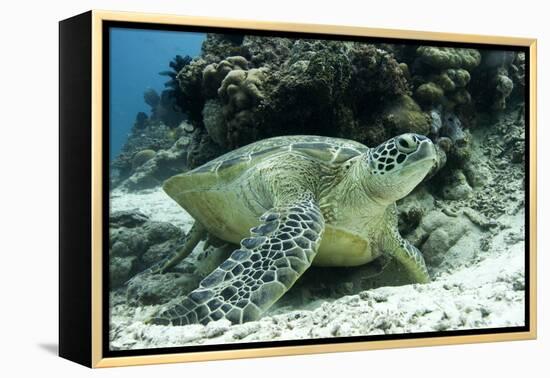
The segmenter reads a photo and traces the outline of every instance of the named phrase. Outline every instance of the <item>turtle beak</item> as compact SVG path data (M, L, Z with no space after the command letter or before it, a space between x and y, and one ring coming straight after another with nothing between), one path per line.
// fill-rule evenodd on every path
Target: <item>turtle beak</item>
M427 138L421 142L417 150L407 158L409 163L414 163L421 162L427 160L432 160L434 164L437 159L437 154L433 143Z

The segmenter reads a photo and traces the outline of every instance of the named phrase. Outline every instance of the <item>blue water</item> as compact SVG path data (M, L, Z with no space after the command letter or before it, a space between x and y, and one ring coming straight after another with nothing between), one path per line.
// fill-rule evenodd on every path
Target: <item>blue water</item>
M124 144L135 120L136 114L141 111L149 114L150 108L143 100L143 92L149 88L155 89L159 94L164 88L164 83L170 78L159 75L159 72L170 70L169 63L176 55L198 57L205 34L201 33L143 30L138 29L112 28L110 34L110 161L115 158Z

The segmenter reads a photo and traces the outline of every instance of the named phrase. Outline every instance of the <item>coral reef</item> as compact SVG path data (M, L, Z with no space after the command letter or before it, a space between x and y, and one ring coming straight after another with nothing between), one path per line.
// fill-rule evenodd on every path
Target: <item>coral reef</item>
M151 107L151 116L139 113L127 146L113 165L119 172L118 184L136 172L131 163L133 155L142 150L168 150L178 139L170 129L176 129L185 117L194 130L186 149L186 168L190 169L230 150L263 138L296 133L346 137L373 146L397 134L411 132L427 135L438 144L439 164L429 177L437 176L448 181L461 175L455 171L467 165L470 155L470 129L476 124L480 107L502 109L515 98L522 101L525 70L525 57L524 53L445 47L342 42L210 33L203 44L200 56L194 58L177 56L170 63L171 71L160 73L171 78L166 84L168 89L159 94L151 90L144 94L145 100ZM159 140L154 143L131 139L145 139L156 128ZM171 119L172 109L178 117Z
M279 38L275 37L271 38L267 38L260 36L248 35L244 37L242 45L246 55L253 67L257 67L266 66L275 69L281 66L290 55L294 40L287 38Z
M258 118L264 134L271 135L292 134L298 131L305 134L316 134L335 135L338 131L339 125L346 120L338 116L345 113L342 108L347 108L346 93L348 89L351 75L351 68L345 50L341 45L328 42L324 43L320 41L296 41L292 49L292 53L290 57L278 71L271 71L266 81L265 100L258 110Z
M482 57L479 51L472 49L449 48L428 46L420 46L415 49L408 47L390 45L389 50L394 51L403 60L402 64L406 64L414 97L422 107L417 108L416 117L408 117L417 121L416 129L410 121L406 127L392 131L411 130L430 136L438 146L439 161L435 170L429 176L437 175L446 180L461 174L453 171L464 166L470 158L470 135L467 128L475 124L476 114L469 87L472 73L480 64ZM382 125L384 130L391 130L392 123L387 122ZM403 112L407 107L405 102L395 107ZM414 104L408 107L413 109Z
M131 175L120 184L121 187L131 190L139 190L151 188L161 185L164 180L174 175L181 173L187 169L187 159L189 146L192 136L182 130L182 136L169 148L156 151L150 150L143 150L135 154L132 162L133 168Z
M468 104L471 100L471 96L466 87L470 81L471 77L470 72L481 63L481 55L478 50L472 49L426 46L419 46L416 51L417 57L415 61L415 68L413 74L413 80L415 83L415 89L414 96L420 103L427 107L436 107L440 106L447 110L455 111L455 107Z
M151 151L156 152L162 150L171 148L175 141L174 135L169 127L161 123L155 123L151 124L148 119L144 121L142 113L138 113L136 121L125 143L117 157L111 163L111 170L114 171L111 177L113 186L119 185L131 175L137 167L134 163L135 156L142 151Z
M220 61L229 56L243 56L245 51L242 46L243 40L245 36L241 34L222 34L208 33L205 40L202 45L201 50L203 58L210 62Z
M387 100L397 95L409 94L408 69L405 65L400 65L393 55L373 45L358 43L353 46L351 58L351 62L353 74L352 79L354 94L357 94L357 106L372 108L374 103Z
M190 123L210 136L206 143L204 138L197 138L203 147L210 150L216 146L226 149L232 149L265 137L299 132L312 134L341 135L371 144L380 143L385 135L369 132L370 128L382 127L384 122L392 124L398 131L426 130L426 117L410 97L402 97L410 94L407 79L408 72L406 65L400 64L387 52L372 45L356 43L342 44L337 42L310 40L296 40L247 36L241 40L219 35L209 35L203 46L203 54L188 64L177 75ZM401 100L407 107L407 111L397 113L396 104ZM390 111L395 114L384 117ZM242 55L233 55L237 51Z

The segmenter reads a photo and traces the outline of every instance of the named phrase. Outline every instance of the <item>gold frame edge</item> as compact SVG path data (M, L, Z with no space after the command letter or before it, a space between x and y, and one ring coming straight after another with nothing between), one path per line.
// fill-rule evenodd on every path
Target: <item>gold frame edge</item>
M406 347L416 347L523 340L532 340L537 338L537 293L536 289L537 279L536 249L537 237L537 141L536 133L537 111L537 40L533 38L511 37L374 28L318 24L305 24L175 15L93 10L92 15L92 206L92 255L91 259L92 279L92 354L91 359L93 368L154 364L262 357L399 348ZM530 58L530 105L529 113L530 147L530 189L529 193L530 227L529 241L530 281L529 301L530 305L530 331L518 332L376 341L353 342L299 346L290 346L198 352L104 358L102 351L102 240L103 236L102 223L102 69L102 21L118 21L246 29L255 30L317 33L371 37L378 37L447 42L456 42L528 47Z
M102 160L103 149L102 142L102 68L102 18L98 16L96 12L92 11L92 94L91 130L92 150L92 179L92 231L91 275L92 283L91 287L92 323L92 334L91 363L92 367L98 366L103 357L102 348L103 309L102 292L102 259L103 255L102 232L102 181L103 177Z
M537 208L537 124L537 39L532 39L529 48L530 62L529 71L530 75L529 80L529 110L528 114L529 120L529 160L530 164L529 169L529 228L529 271L530 275L529 279L530 288L530 292L528 293L530 306L530 336L535 340L537 336Z

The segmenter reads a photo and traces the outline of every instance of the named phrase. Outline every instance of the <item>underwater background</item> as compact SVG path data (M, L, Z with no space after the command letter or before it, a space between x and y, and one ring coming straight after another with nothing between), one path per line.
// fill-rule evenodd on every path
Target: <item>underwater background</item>
M202 33L186 33L167 31L156 31L139 29L119 28L110 28L110 81L109 85L111 102L110 103L110 161L117 157L129 134L138 113L149 111L149 106L144 99L144 90L160 93L164 90L167 76L159 74L170 69L168 63L177 55L193 57L199 55L201 45L206 35Z
M111 348L116 350L239 342L405 333L520 326L525 324L525 54L521 51L427 45L298 39L245 35L114 29L111 33L111 100L110 115L111 165L110 264ZM233 326L226 321L180 327L145 325L144 320L161 306L197 287L199 282L228 256L235 246L206 246L202 242L192 255L166 274L134 277L139 273L170 255L183 241L194 220L161 190L162 182L171 176L193 169L231 150L270 136L304 134L344 137L372 147L406 131L426 135L437 145L438 164L418 188L398 203L400 234L422 251L434 282L424 285L412 285L391 262L382 259L358 268L310 268L284 297L258 321Z

